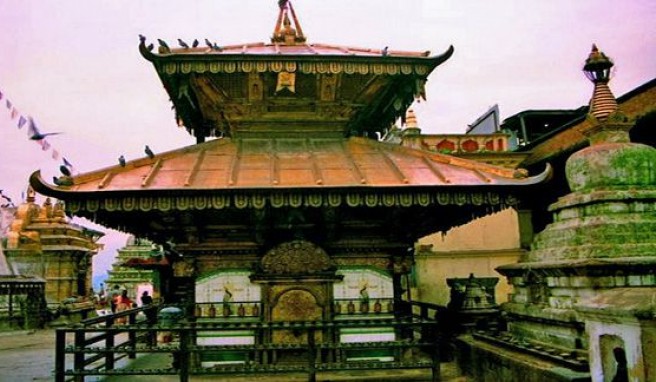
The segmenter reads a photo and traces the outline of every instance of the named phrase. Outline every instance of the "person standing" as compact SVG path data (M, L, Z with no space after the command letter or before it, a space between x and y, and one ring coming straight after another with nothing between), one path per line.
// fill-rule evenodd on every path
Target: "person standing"
M127 290L123 289L121 295L117 297L116 302L116 313L123 312L123 311L131 309L133 304L132 300L128 296ZM125 324L127 321L127 316L116 318L116 322L120 324Z
M150 306L153 304L153 298L148 293L148 291L144 291L142 294L141 299L142 306L145 308L144 313L146 316L148 323L151 324L155 322L155 320L156 314L155 316L156 311L154 306Z
M112 313L116 313L117 309L117 304L116 306L117 301L121 294L121 291L119 285L115 285L111 291L109 293L109 299Z

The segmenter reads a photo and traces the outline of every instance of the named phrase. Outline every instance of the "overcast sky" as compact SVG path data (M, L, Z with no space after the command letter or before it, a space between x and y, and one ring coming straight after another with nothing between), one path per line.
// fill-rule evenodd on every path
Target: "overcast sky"
M40 168L48 180L56 173L60 163L52 159L52 149L45 151L27 139L26 128L19 130L4 102L9 98L21 116L32 116L42 131L63 133L47 140L82 173L115 164L122 153L128 160L143 156L144 144L159 152L195 143L193 138L176 126L168 98L153 68L138 52L138 34L146 35L150 43L161 37L174 47L176 39L214 39L219 45L269 41L277 15L277 0L199 0L195 1L79 0L0 0L0 129L0 190L18 202L31 172ZM441 52L454 44L455 52L451 59L437 68L428 79L428 101L414 106L424 133L464 133L467 125L495 104L499 105L502 119L527 109L576 108L588 102L592 89L580 70L593 42L617 63L611 87L617 97L656 77L656 1L650 0L402 0L295 0L293 4L309 42L376 48ZM98 270L107 268L118 235L109 235L107 252L98 257Z

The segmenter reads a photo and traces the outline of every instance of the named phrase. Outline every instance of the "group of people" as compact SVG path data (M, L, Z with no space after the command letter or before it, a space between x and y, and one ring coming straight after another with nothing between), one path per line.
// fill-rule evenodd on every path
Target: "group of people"
M115 285L109 292L105 293L104 287L101 284L101 290L97 298L102 309L105 309L108 303L112 314L119 313L129 309L136 308L137 304L128 296L128 292L125 288L121 288L119 285ZM148 291L143 291L141 298L141 305L146 306L153 304L153 298L149 295ZM149 311L146 312L148 316Z

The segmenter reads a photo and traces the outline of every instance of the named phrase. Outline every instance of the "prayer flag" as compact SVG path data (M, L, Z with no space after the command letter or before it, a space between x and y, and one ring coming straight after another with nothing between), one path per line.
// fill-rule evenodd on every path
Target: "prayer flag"
M68 167L72 168L74 166L64 157L62 157L63 163Z
M50 147L50 144L46 141L48 140L43 139L41 140L40 140L42 148L43 151L47 151Z
M8 98L6 101L6 105L7 109L11 109L12 105L12 104Z
M19 120L17 125L20 130L23 126L24 126L27 121L27 120L24 116L20 116Z
M60 156L60 154L58 150L54 149L52 151L52 159L57 160L59 160Z
M2 99L3 95L3 94L0 90L0 101Z
M12 118L10 119L15 119L18 115L19 114L17 109L16 108L12 108L10 117Z

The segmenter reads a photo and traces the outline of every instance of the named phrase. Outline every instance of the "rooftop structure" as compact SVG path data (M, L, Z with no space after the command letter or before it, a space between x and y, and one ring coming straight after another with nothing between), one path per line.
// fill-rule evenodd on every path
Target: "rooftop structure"
M415 149L379 141L397 119L404 119L409 105L424 94L424 83L431 72L454 52L452 46L440 55L382 49L371 50L308 43L290 1L280 1L278 17L271 43L218 46L208 40L203 48L198 41L172 48L162 40L157 50L141 35L139 50L153 65L173 103L179 122L197 139L197 144L58 180L55 185L46 183L36 171L30 181L37 191L66 201L66 211L150 240L165 248L160 270L163 300L184 305L187 315L199 321L227 323L235 316L265 324L303 321L332 325L353 316L375 318L378 313L396 319L408 316L412 296L408 285L414 259L413 245L419 237L466 223L478 217L512 207L549 177L549 169L531 177L526 171L486 164L441 153ZM289 330L252 339L254 343L270 346L304 344L314 331ZM345 333L331 329L316 334L327 341L342 343ZM293 347L278 350L279 359L308 357ZM403 340L389 327L384 336L396 344ZM380 301L369 310L369 298L390 299L384 310ZM216 306L223 306L222 314L216 314Z
M160 39L160 46L156 51L153 44L147 45L146 36L141 37L140 51L145 58L152 62L175 108L179 124L184 126L200 143L208 137L293 136L334 137L364 136L375 137L383 134L396 119L404 117L406 108L416 99L425 96L424 84L430 73L453 54L453 46L440 55L431 55L429 51L415 52L308 43L290 2L285 2L281 7L271 42L217 46L209 41L204 44L193 43L174 49Z

